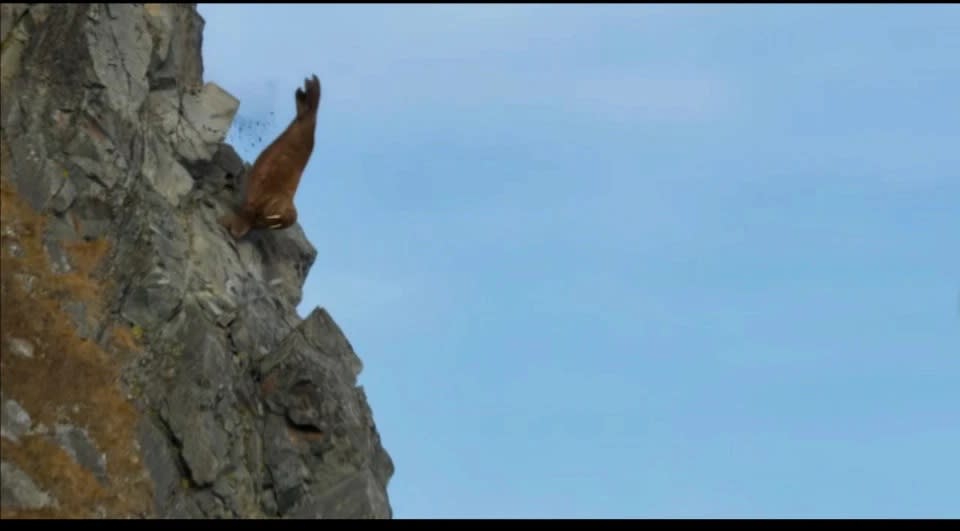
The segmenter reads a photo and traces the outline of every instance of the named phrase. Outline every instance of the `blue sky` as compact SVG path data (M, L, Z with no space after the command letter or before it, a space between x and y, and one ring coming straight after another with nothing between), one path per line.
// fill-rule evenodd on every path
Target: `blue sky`
M242 100L231 141L249 161L286 125L294 113L293 90L314 72L324 84L316 147L296 200L301 223L319 253L305 287L301 314L321 305L332 313L366 365L360 378L397 471L388 488L396 518L847 517L960 517L956 478L960 476L960 197L960 8L955 5L227 5L203 5L205 76Z

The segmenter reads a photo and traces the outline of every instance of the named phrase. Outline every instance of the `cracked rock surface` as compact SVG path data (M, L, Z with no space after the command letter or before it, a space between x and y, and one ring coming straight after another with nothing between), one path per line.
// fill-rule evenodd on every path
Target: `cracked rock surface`
M4 4L0 13L2 80L0 124L13 183L31 206L51 218L48 238L107 238L111 243L107 275L117 287L109 318L84 332L98 338L115 322L141 331L143 349L125 371L124 382L140 410L139 446L154 485L154 517L392 518L386 488L395 468L382 444L363 390L356 382L362 363L331 316L319 307L303 319L296 312L306 274L318 255L298 224L284 231L254 233L235 243L216 220L237 202L248 165L223 140L240 103L224 89L204 80L201 52L203 21L192 4ZM49 433L72 457L99 476L110 474L96 446L80 426L56 425ZM14 464L4 462L3 502L38 508L56 503ZM31 426L29 414L4 396L3 435L13 442Z

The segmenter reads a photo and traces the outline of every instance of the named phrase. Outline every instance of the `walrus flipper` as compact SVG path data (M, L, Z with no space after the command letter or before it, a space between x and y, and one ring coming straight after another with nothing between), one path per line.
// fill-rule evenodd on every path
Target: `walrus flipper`
M234 239L240 239L249 232L252 227L252 224L245 213L241 212L242 213L230 213L220 218L220 224L230 232Z
M305 79L304 88L298 88L295 93L295 97L297 113L298 118L307 114L316 112L319 106L321 91L320 82L315 74L309 79Z

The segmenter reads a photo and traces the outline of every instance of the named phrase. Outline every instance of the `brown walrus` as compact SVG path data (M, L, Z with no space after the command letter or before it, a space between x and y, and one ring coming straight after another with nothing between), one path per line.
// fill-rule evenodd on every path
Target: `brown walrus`
M314 74L311 79L305 79L304 88L295 91L296 116L283 133L268 146L256 159L247 179L245 200L238 210L221 218L220 222L227 228L235 239L241 238L251 229L284 229L292 225L298 218L293 199L302 175L313 150L317 114L321 93L320 82Z

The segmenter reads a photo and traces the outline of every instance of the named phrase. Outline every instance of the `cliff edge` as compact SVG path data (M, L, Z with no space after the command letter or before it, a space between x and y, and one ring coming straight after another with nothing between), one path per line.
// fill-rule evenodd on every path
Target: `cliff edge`
M0 376L2 517L349 518L392 518L386 487L395 469L381 442L362 388L355 383L363 365L330 315L318 307L303 320L297 313L303 282L317 255L299 225L277 232L260 231L236 243L216 221L239 201L248 166L224 140L240 102L214 83L204 83L201 50L203 21L193 4L3 4L0 12L2 195L3 306Z

